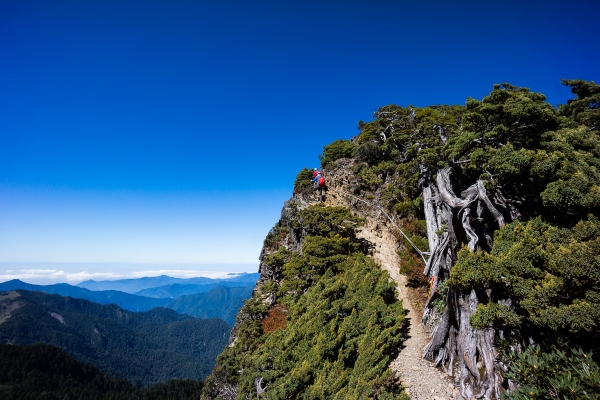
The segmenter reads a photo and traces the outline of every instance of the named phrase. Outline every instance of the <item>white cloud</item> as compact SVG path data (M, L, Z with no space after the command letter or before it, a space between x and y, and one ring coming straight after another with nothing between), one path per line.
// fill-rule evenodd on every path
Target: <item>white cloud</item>
M102 265L101 271L96 265L93 272L91 269L77 268L38 268L9 269L3 270L0 264L0 282L17 279L30 283L41 284L66 283L73 284L92 279L97 281L147 277L166 275L179 278L207 277L214 278L226 277L228 273L245 272L257 272L257 266L252 264L244 265L220 265L216 267L208 265L198 265L199 268L192 268L188 265L183 265L181 269L171 265L167 268L159 264L153 269L151 265L123 264L113 266L109 265Z

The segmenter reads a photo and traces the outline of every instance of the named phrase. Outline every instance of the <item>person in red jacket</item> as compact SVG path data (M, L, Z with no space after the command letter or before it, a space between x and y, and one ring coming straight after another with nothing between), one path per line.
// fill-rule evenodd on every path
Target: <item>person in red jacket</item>
M319 201L323 202L323 189L325 186L324 174L320 171L314 171L318 173L312 177L314 178L310 181L314 184L314 192L319 191Z

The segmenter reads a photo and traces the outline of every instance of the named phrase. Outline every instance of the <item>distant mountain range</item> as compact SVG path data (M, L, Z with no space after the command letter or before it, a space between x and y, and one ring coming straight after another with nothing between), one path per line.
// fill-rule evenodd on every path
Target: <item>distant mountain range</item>
M140 312L147 311L155 307L165 307L200 318L220 318L233 325L237 311L242 305L244 300L249 299L259 274L255 274L240 274L228 279L217 279L203 278L181 279L165 276L149 278L130 279L119 281L91 282L90 287L129 287L144 286L154 282L154 284L165 282L165 278L188 282L188 284L174 283L157 287L150 287L133 294L115 290L102 290L96 291L63 283L51 285L35 285L16 280L0 283L0 292L20 289L32 291L38 291L88 300L100 304L115 304L126 310ZM191 282L205 282L203 283L189 283Z
M19 290L0 293L0 343L29 344L40 342L54 345L64 350L71 356L82 362L91 364L108 375L124 378L139 386L144 386L173 379L203 379L210 371L217 355L227 343L231 327L219 319L200 319L181 314L166 308L155 308L146 312L133 312L122 309L113 304L101 305L89 301L40 292Z
M215 279L203 277L190 278L186 279L169 277L165 275L154 277L147 277L131 279L113 280L100 281L88 280L80 283L76 286L94 291L107 290L116 290L132 294L137 293L145 289L162 287L174 284L185 285L207 285L227 282L228 284L233 282L240 283L235 286L242 287L254 285L261 275L258 273L241 273L237 274L229 274L230 277L221 279Z
M228 280L219 280L216 282L205 284L173 284L151 288L141 290L135 293L136 295L154 298L161 298L176 299L181 296L207 292L216 287L254 287L256 280L249 282L240 281L236 280L232 281Z
M147 311L155 307L161 307L169 303L170 299L153 298L135 295L115 290L95 291L63 283L50 285L41 285L29 284L16 279L9 281L0 283L0 292L19 289L31 291L39 291L52 294L58 294L62 296L68 296L76 298L84 299L101 304L116 304L120 307L132 311Z

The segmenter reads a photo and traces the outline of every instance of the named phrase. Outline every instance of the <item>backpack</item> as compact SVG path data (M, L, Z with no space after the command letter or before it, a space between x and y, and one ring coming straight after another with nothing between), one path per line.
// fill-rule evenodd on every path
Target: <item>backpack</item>
M321 177L319 180L319 186L324 187L325 185L325 181L324 177Z

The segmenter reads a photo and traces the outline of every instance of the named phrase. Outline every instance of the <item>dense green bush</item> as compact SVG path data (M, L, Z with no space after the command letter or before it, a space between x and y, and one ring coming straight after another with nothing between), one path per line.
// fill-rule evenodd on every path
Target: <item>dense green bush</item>
M286 237L289 232L287 228L280 226L277 224L271 229L264 240L263 245L267 247L277 246L282 239Z
M376 398L381 399L407 399L387 368L401 340L400 327L404 318L404 312L386 273L371 259L360 252L360 243L354 238L354 231L362 222L343 207L329 207L319 204L295 212L291 222L294 227L307 232L301 252L291 253L282 247L264 259L270 265L283 265L282 280L269 282L261 287L254 298L246 302L240 313L237 340L219 356L215 370L207 382L204 394L211 399L219 394L212 391L218 379L221 385L231 384L238 385L237 399L245 399L248 394L256 392L257 381L266 391L261 396L268 399L294 398L313 399L333 398L342 399ZM265 333L263 321L269 318L269 309L261 299L276 291L278 301L272 309L286 310L286 321L277 328Z
M297 175L294 184L294 194L302 196L305 195L311 195L313 192L313 185L311 181L313 175L313 171L306 169L308 168L303 168Z
M350 141L344 140L337 140L328 145L324 146L323 153L320 157L322 168L327 168L335 161L342 158L352 158L355 154L358 146L354 143Z
M334 263L336 271L331 267L300 298L288 297L281 301L289 307L287 327L268 336L252 357L254 368L246 378L245 386L249 391L255 379L261 376L269 386L265 398L277 399L288 398L323 399L327 398L358 399L370 397L391 378L391 371L384 367L389 363L400 340L400 325L404 317L402 306L395 298L394 286L388 282L388 278L370 258L357 254Z
M471 252L465 249L459 254L458 261L451 272L450 284L456 287L494 288L495 297L487 303L479 305L471 320L472 324L480 328L491 324L532 325L545 333L543 340L547 341L570 338L575 334L595 338L600 318L600 226L596 217L581 221L571 229L557 227L544 222L539 217L526 223L515 222L500 230L496 236L493 250L489 253ZM498 303L503 299L510 299L518 305L510 308Z
M538 346L533 346L521 353L512 353L509 357L511 364L507 375L517 386L516 390L502 396L506 400L554 400L596 399L600 398L600 368L597 363L593 361L591 352L586 354L580 348L565 352L557 349L543 350Z

